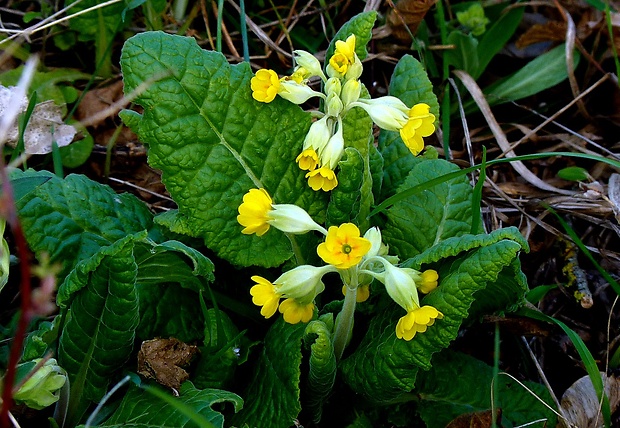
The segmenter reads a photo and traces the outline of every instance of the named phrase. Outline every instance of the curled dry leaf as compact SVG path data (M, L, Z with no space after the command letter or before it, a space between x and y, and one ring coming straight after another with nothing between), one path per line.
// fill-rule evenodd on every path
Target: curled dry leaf
M446 428L492 428L492 414L491 410L486 410L488 411L477 412L460 415L449 423ZM496 423L498 427L501 427L501 409L496 409Z
M620 223L620 174L616 173L612 173L610 177L608 187L608 198L612 205L615 217Z
M138 354L138 373L146 378L155 380L162 385L178 390L183 382L189 378L189 374L183 369L188 367L193 359L199 351L197 346L187 344L175 338L164 339L159 338L142 342L141 348Z
M58 146L62 147L71 143L77 131L74 127L63 123L61 106L56 105L53 101L47 101L35 105L24 134L24 148L26 153L31 154L44 154L52 152L52 142L55 141ZM17 108L21 114L26 111L28 101L26 97L21 100L18 106L8 106L15 88L11 87L7 88L0 85L0 114L9 108ZM19 130L17 124L9 129L7 136L7 144L16 147L19 137Z
M419 25L423 21L425 16L428 11L438 0L400 0L395 3L395 8L390 10L387 16L387 24L392 30L392 34L397 38L403 41L411 41L410 33L415 34Z
M603 418L599 410L599 402L595 391L589 376L584 376L571 385L565 392L561 401L561 406L563 410L569 426L573 426L581 428L597 428L604 427ZM607 377L604 373L601 373L605 386L605 390L610 403L612 413L617 409L620 402L620 379L614 376Z

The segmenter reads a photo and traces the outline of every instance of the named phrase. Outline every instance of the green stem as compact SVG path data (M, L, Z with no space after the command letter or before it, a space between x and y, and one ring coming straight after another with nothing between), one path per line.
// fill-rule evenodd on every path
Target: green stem
M352 275L352 284L345 284L345 288L346 292L343 306L341 311L337 317L333 342L336 361L340 360L344 352L353 327L354 315L356 305L357 291L357 274Z
M292 249L296 259L298 267L299 266L305 264L305 259L303 255L300 247L296 240L296 239L294 235L289 233L285 233L291 244Z

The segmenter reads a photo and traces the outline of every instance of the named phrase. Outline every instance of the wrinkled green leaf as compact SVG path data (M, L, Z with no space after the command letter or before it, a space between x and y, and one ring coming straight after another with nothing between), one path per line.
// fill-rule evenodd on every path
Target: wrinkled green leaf
M466 413L491 410L491 382L493 378L493 368L478 360L465 354L448 350L444 350L433 358L433 365L430 371L419 373L416 391L421 399L417 407L428 428L443 428L456 416ZM525 382L526 386L537 396L533 395L508 376L500 375L497 379L497 392L495 406L502 409L502 424L509 422L514 426L523 425L538 419L546 419L546 426L556 427L557 419L556 415L539 401L536 396L554 408L553 401L548 391L543 385L532 382ZM545 426L540 422L539 427Z
M533 95L558 84L568 77L565 52L565 45L563 44L534 59L521 69L507 78L487 89L484 92L490 105L495 105L524 98ZM574 67L576 68L579 63L580 57L579 53L575 50L574 57Z
M59 334L59 317L55 317L53 322L45 321L41 322L38 326L37 329L29 333L25 340L21 361L29 361L38 358L42 358L49 349L52 344L56 342Z
M374 11L370 11L368 12L364 12L354 16L342 26L334 36L326 52L325 58L329 59L333 55L335 48L335 42L339 40L345 41L350 35L355 34L356 36L356 44L355 51L360 60L365 59L368 54L366 46L372 37L372 30L378 14Z
M306 325L301 323L294 325L288 324L280 317L272 326L265 337L263 350L258 360L251 383L243 395L246 404L243 410L233 417L232 423L237 426L241 426L245 423L255 428L288 428L299 413L301 409L299 401L300 393L299 387L301 356L301 341Z
M431 366L430 361L433 354L446 347L457 335L462 322L467 316L476 292L483 289L497 280L500 272L514 260L522 248L519 243L508 239L504 239L490 245L476 248L458 256L446 259L438 269L439 275L439 287L422 299L420 304L434 306L444 315L444 319L439 319L425 332L417 335L409 342L396 338L395 326L399 317L406 314L393 303L381 313L374 317L362 342L356 351L341 363L341 367L346 381L356 392L364 394L371 399L378 402L389 402L395 400L413 389L419 369L428 370Z
M157 337L174 337L186 343L201 339L203 334L204 320L197 302L198 294L192 290L183 288L178 284L145 284L137 283L136 290L139 297L140 309L140 322L135 333L140 340L148 340Z
M471 205L472 189L466 177L461 176L419 193L396 203L387 212L387 222L384 227L383 232L384 241L393 249L393 253L404 259L412 257L448 238L469 234L471 227ZM410 172L405 182L397 189L400 192L436 177L457 170L458 167L446 161L437 159L417 163Z
M277 203L293 203L305 208L318 223L323 222L326 195L311 190L295 161L310 124L310 115L294 105L278 97L270 104L256 102L251 97L250 85L251 71L247 63L230 66L223 54L201 50L193 39L153 32L136 35L127 41L122 51L121 64L124 76L125 92L129 93L145 81L158 77L135 101L146 109L140 120L131 115L132 127L149 146L149 163L163 172L162 180L179 206L179 213L166 216L166 222L175 224L175 231L189 232L194 236L204 238L207 245L221 257L239 265L277 266L292 256L290 241L276 229L261 237L241 235L241 226L235 221L243 196L250 188L263 186Z
M427 103L430 107L430 112L439 118L439 105L436 96L433 92L433 87L421 63L410 55L404 55L398 63L393 73L390 84L390 95L400 98L409 107L419 103ZM389 197L400 186L414 165L418 163L420 158L414 157L402 141L398 132L381 130L379 135L378 148L384 160L384 166L382 192L382 197Z
M26 238L31 249L36 253L47 252L52 263L64 263L61 278L80 261L88 258L95 254L103 247L110 245L120 239L152 227L152 216L145 204L131 194L117 194L109 187L95 182L81 175L69 175L63 180L46 172L36 173L29 172L12 175L12 179L31 184L22 186L23 194L16 194L16 203Z
M108 427L141 428L147 427L168 428L192 428L197 425L185 414L178 407L197 413L203 419L212 426L223 428L224 424L224 417L219 411L213 410L212 405L220 403L232 403L236 413L243 405L243 401L238 395L224 390L210 389L199 390L194 387L191 382L187 381L182 384L179 394L177 406L166 402L132 384L129 390L124 396L120 406L117 410L101 427ZM157 388L167 395L170 393L158 387L152 387Z
M68 373L72 392L69 407L69 419L73 424L77 422L89 401L98 402L104 395L111 377L120 370L132 352L135 332L139 319L137 295L135 291L135 283L137 275L137 267L133 255L135 236L128 236L112 245L104 248L97 254L76 268L76 273L69 276L63 285L65 289L73 290L69 315L60 338L58 354L60 364ZM68 302L58 304L62 306Z
M330 328L321 320L310 321L304 332L304 341L310 346L311 352L309 362L309 367L307 393L308 394L307 405L308 410L313 414L313 423L319 423L323 411L322 407L330 395L336 379L337 366Z
M348 222L355 222L359 212L361 195L361 189L364 177L364 160L359 152L350 146L345 149L345 154L339 164L340 171L338 175L339 182L337 187L331 192L331 196L327 211L326 227L337 225Z

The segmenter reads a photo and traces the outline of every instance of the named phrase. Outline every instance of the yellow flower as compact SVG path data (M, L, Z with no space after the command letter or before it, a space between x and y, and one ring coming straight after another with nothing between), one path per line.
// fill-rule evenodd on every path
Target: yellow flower
M311 171L315 170L318 165L318 155L312 147L307 149L303 150L301 154L295 159L298 164L300 169L304 170Z
M332 265L339 269L347 269L359 263L362 258L371 249L371 242L367 239L360 237L360 232L357 226L351 223L346 223L339 226L331 226L328 231L325 241L318 246L317 252L323 261Z
M419 291L425 294L427 294L436 288L438 284L438 273L434 270L430 269L425 271L420 274L420 280L416 281L416 285Z
M331 70L328 68L328 74L342 75L346 74L349 66L349 62L347 58L344 54L339 53L335 53L330 59L329 63ZM329 72L332 70L334 71L331 73Z
M435 116L429 112L430 106L424 103L414 105L409 111L408 114L409 119L402 129L400 129L400 135L404 143L410 150L414 156L424 149L424 143L422 137L429 137L435 130L434 122L435 120Z
M325 229L316 223L304 209L296 205L290 204L272 204L272 199L266 191L262 189L251 189L243 196L243 203L238 207L239 214L236 219L241 225L245 227L242 231L243 234L249 234L256 233L258 237L266 233L269 229L272 226L286 233L299 234L303 234L313 230L326 234Z
M428 326L434 325L435 319L439 319L443 318L443 314L433 307L427 305L422 307L416 308L410 311L404 316L399 319L396 328L396 335L399 339L403 339L407 341L411 340L419 331L421 333L426 331Z
M370 288L369 284L365 284L367 285L360 285L357 289L356 302L359 303L365 302L369 298L370 294ZM346 285L343 285L342 290L342 294L346 296L346 291L347 287Z
M284 320L288 323L292 324L296 324L300 322L308 323L312 319L314 311L314 303L301 304L294 299L290 298L283 301L280 305L279 310L283 315Z
M327 74L331 77L336 77L341 78L346 74L350 66L356 62L356 56L355 51L356 39L356 35L351 35L344 41L340 40L336 41L334 53L330 59L327 68Z
M243 234L250 234L255 233L260 237L270 229L269 219L270 220L269 214L272 209L272 199L264 189L260 189L251 189L243 196L243 203L239 206L237 220L241 225L245 227L242 231Z
M278 307L279 299L281 298L281 294L277 293L274 285L269 281L259 276L252 276L251 279L257 283L250 289L250 293L253 297L252 300L255 305L262 306L261 313L266 319L274 315Z
M256 100L260 102L268 103L274 100L275 97L278 93L280 86L280 81L275 71L268 69L262 69L257 71L255 75L251 80L252 97Z
M313 190L317 191L320 189L327 192L333 190L337 186L338 182L334 171L330 169L326 166L322 166L322 167L309 172L305 176L308 180L308 184Z

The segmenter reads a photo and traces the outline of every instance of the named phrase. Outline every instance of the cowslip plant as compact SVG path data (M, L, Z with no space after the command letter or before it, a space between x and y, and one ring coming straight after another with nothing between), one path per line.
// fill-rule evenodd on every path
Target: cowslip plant
M179 208L154 217L142 203L75 174L63 179L45 173L17 172L13 175L17 203L30 247L37 253L49 253L50 263L62 263L57 301L61 309L52 332L33 332L28 339L29 358L40 358L47 348L57 349L59 365L66 370L71 389L65 426L75 426L131 364L137 341L170 336L203 344L196 370L179 391L180 406L161 406L152 396L132 386L103 427L157 422L161 412L170 412L176 427L189 425L188 410L199 413L217 426L223 426L223 416L210 405L230 401L235 409L225 423L236 426L289 427L295 419L320 421L323 409L338 396L363 395L368 403L356 409L351 401L342 413L343 424L352 422L356 414L372 418L374 405L397 410L395 404L417 399L416 390L450 406L455 395L466 396L451 411L490 406L486 395L467 396L477 370L462 370L463 376L454 380L454 367L468 367L470 359L445 352L465 321L472 322L481 315L519 308L527 288L517 257L528 245L514 227L484 233L472 218L472 189L464 174L402 199L372 217L371 209L390 197L459 170L426 145L440 113L431 83L420 63L407 55L395 67L389 96L371 99L360 79L376 13L363 13L342 26L327 50L325 65L303 50L295 52L296 66L291 75L281 77L269 68L253 72L247 63L230 65L220 53L202 50L193 39L154 32L135 35L125 43L120 61L127 95L147 81L153 82L134 99L143 112L123 111L120 116L148 147L150 165L162 171L162 180ZM540 415L553 419L541 405L525 415L517 405L521 392L507 387L501 403L505 420L525 424ZM418 402L419 415L433 428L432 405ZM251 364L251 380L234 376L236 364ZM307 111L301 108L316 101L320 108ZM381 128L378 141L373 138L373 124ZM260 346L250 346L245 334L260 342ZM199 251L204 246L214 255L209 259ZM267 333L257 338L257 324ZM223 390L230 384L239 395Z

